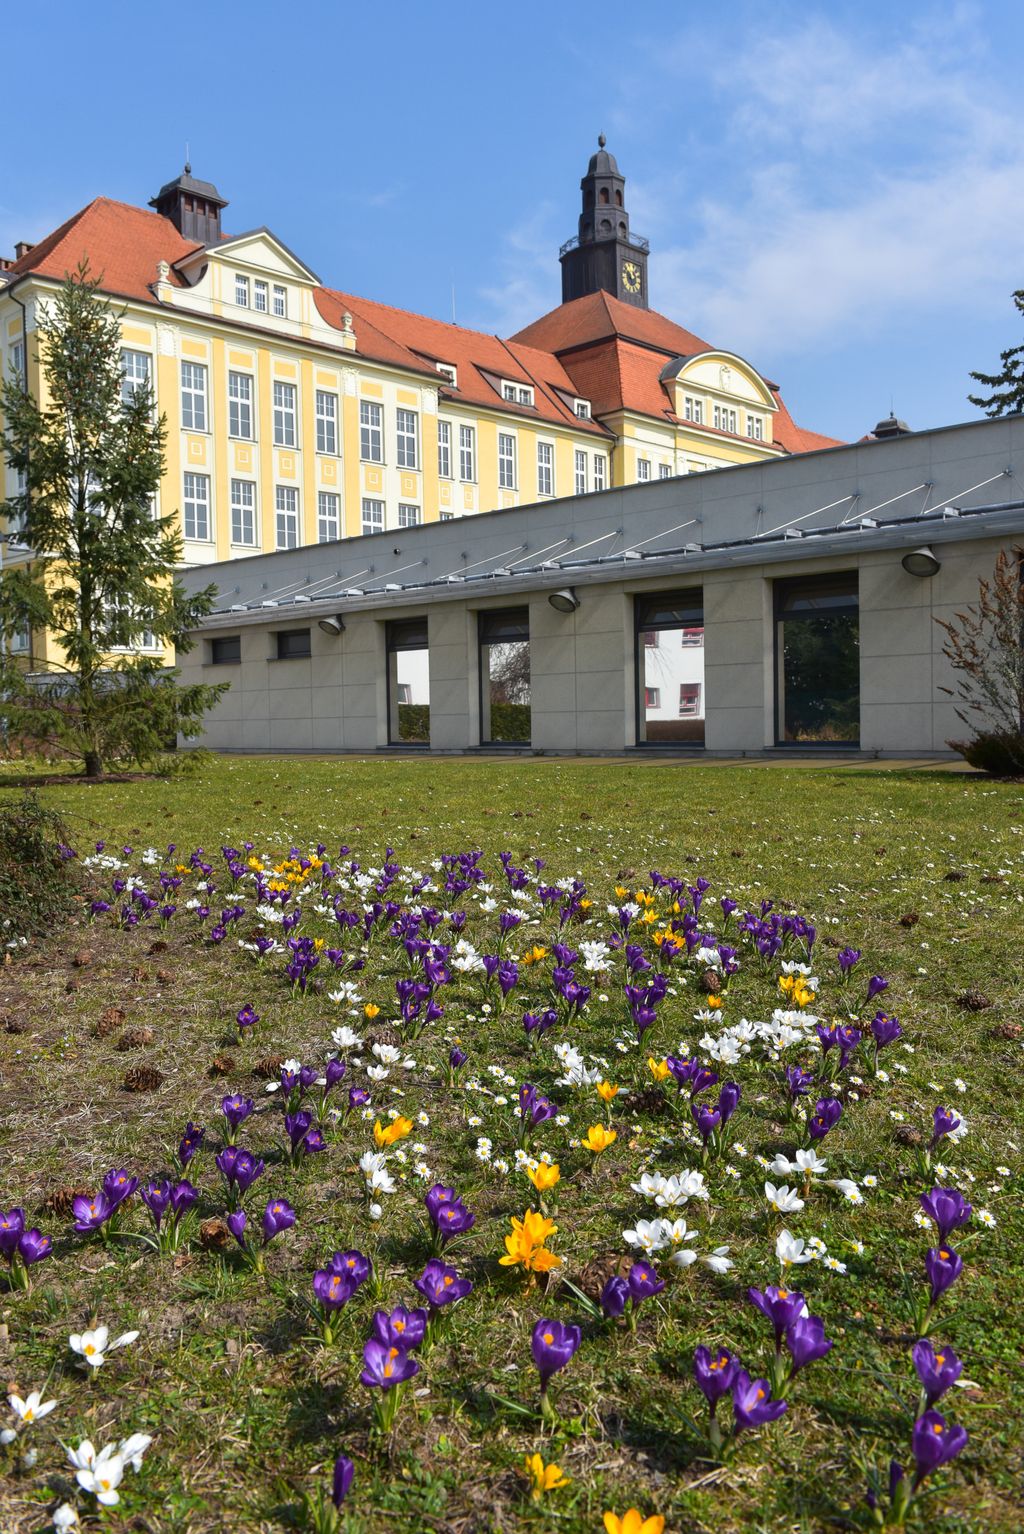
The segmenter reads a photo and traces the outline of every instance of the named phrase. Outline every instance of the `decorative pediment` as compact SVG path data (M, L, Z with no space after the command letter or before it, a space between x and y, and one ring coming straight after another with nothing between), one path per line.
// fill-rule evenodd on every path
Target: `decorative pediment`
M721 398L773 412L778 408L768 382L744 359L733 353L715 350L673 359L662 371L661 378L668 386L687 386Z
M319 286L319 277L266 227L227 238L189 254L177 264L177 270L194 282L203 268L214 262L230 265L233 270L313 286Z

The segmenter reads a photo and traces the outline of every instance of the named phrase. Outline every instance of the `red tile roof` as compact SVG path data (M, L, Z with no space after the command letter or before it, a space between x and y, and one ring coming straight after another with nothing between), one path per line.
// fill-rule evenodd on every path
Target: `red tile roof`
M674 422L672 395L659 378L666 360L713 350L709 343L655 311L641 310L601 291L560 306L507 340L326 288L316 288L313 297L326 324L340 330L344 311L352 313L357 355L437 378L437 362L456 367L458 388L439 383L442 397L607 436L599 420L584 421L575 416L574 397L589 399L595 418L623 409ZM186 285L175 264L202 247L183 238L169 218L100 196L13 263L4 274L8 282L30 273L60 281L86 258L105 291L119 297L153 304L158 261L170 264L169 282L178 288ZM835 445L837 440L796 427L775 386L771 387L779 408L774 419L773 439L788 452L803 452ZM520 406L500 398L501 379L533 386L535 406Z

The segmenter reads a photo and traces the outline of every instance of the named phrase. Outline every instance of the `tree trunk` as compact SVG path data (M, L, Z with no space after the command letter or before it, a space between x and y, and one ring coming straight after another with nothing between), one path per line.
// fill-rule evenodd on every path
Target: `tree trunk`
M84 768L86 777L101 777L103 773L103 760L98 750L87 749L84 754Z

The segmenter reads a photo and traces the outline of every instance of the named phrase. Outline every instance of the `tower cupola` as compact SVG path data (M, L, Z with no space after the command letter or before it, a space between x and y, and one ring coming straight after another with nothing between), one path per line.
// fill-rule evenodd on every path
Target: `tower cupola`
M607 151L605 135L598 137L598 152L591 156L586 173L581 181L582 204L577 236L562 246L560 253L562 272L562 301L566 302L603 289L638 307L648 308L647 273L648 240L630 233L628 212L625 206L625 178L619 170L615 157Z
M171 220L184 238L206 245L218 243L222 234L220 220L221 210L229 204L222 198L214 185L193 177L190 164L186 162L182 173L174 180L164 185L148 205Z

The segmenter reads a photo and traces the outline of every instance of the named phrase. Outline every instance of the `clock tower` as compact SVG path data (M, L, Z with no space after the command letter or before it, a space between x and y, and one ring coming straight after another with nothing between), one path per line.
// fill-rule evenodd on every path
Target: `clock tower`
M604 134L598 137L599 150L590 160L587 172L581 182L582 206L577 235L562 246L560 252L563 303L603 290L636 307L648 309L647 262L649 247L647 239L630 233L629 217L624 205L624 178L619 171L615 158L606 151Z

